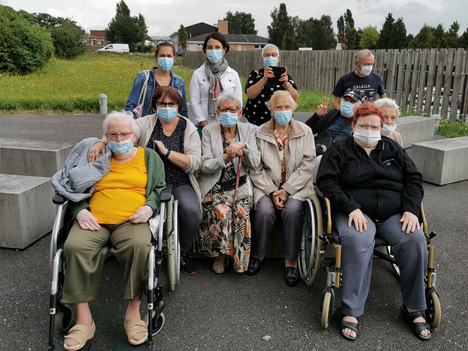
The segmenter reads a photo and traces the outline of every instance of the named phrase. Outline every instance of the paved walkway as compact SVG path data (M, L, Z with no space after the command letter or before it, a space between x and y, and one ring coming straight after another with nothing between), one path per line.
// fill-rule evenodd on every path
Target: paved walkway
M221 276L215 275L211 270L211 260L197 258L198 270L195 276L181 276L181 284L174 293L166 293L166 324L156 339L157 350L411 350L468 350L465 322L468 313L466 289L468 278L468 256L465 250L468 245L467 229L468 225L468 180L440 187L425 183L425 198L424 203L430 229L439 234L433 242L436 246L435 259L438 272L437 281L443 309L442 323L429 342L421 342L414 337L399 315L400 297L398 280L392 275L390 265L375 258L371 289L366 308L366 314L360 319L361 334L354 344L345 340L339 334L340 313L335 314L327 331L321 329L320 295L325 285L325 274L320 275L314 286L308 287L303 283L292 289L283 283L283 264L281 259L267 260L259 275L251 277L230 272ZM45 350L48 342L48 306L50 286L49 255L49 234L26 249L21 251L0 249L0 350ZM0 116L0 136L21 139L69 141L74 144L84 137L101 135L102 116L84 115L86 116ZM122 299L124 293L123 272L116 261L106 264L99 299L91 304L97 328L92 350L110 350L114 340L124 338L123 320L125 305ZM262 339L266 334L272 338L267 341ZM58 341L63 339L57 334Z

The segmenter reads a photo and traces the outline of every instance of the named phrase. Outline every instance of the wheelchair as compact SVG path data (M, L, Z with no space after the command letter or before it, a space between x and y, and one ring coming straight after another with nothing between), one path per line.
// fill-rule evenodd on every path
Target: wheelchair
M328 198L314 194L304 202L304 222L298 264L300 276L309 287L313 284L322 269L327 273L326 286L322 294L321 303L322 314L321 319L321 325L323 329L327 329L329 324L329 318L338 308L336 300L336 294L341 285L341 245L334 241L332 234L331 205ZM441 307L438 293L436 287L436 271L434 267L434 247L430 242L436 235L435 231L428 234L427 224L423 206L422 204L420 218L422 225L423 232L426 238L428 255L428 265L425 278L426 291L425 289L427 309L425 313L426 321L435 329L441 324ZM393 271L398 279L400 271L397 263L392 254L391 247L385 240L376 237L373 255L390 263ZM321 194L316 187L316 193ZM383 253L379 248L383 249Z
M161 205L159 217L159 225L157 230L152 231L152 236L148 267L149 271L146 290L148 313L144 319L148 327L148 342L138 346L138 350L147 345L149 351L153 349L153 338L163 327L165 320L163 312L165 305L163 298L163 286L159 277L164 256L167 257L169 291L174 291L180 280L180 249L178 237L178 202L171 194L172 188L169 184L161 194ZM50 253L50 264L52 275L49 310L50 319L49 324L49 343L48 350L64 350L62 345L54 346L54 331L56 327L62 333L66 333L72 326L73 315L71 307L60 302L62 295L66 269L66 263L64 259L63 250L68 233L73 225L73 221L68 206L68 200L57 193L53 198L53 203L58 205L57 212L51 236ZM136 347L129 344L124 349ZM148 322L148 316L151 316L151 322ZM113 349L117 350L118 346Z

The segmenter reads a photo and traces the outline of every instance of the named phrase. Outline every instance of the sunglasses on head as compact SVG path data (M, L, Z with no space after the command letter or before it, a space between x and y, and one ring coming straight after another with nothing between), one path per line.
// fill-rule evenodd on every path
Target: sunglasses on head
M166 44L173 45L173 41L169 40L159 40L157 44L158 46L162 44Z

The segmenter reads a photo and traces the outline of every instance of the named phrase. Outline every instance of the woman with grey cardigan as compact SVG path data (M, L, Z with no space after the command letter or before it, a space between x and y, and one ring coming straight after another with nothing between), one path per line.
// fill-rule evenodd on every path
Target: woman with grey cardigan
M190 120L180 115L183 107L182 99L177 90L170 86L165 86L159 88L153 97L152 102L153 109L158 113L140 118L135 121L137 126L137 135L136 144L155 149L163 161L164 165L166 183L173 185L172 194L179 203L179 218L181 258L181 269L185 274L192 275L196 273L196 266L191 256L190 251L200 220L201 210L200 206L201 200L200 189L194 173L200 168L201 158L201 142L196 128ZM101 139L92 149L89 157L91 161L104 150L105 139Z
M232 267L235 272L242 273L247 270L249 262L251 237L250 212L252 205L252 191L248 171L260 165L260 153L257 147L254 126L239 122L242 115L242 103L236 96L225 93L218 96L216 112L219 122L208 126L203 129L202 147L202 159L201 172L199 176L201 192L203 196L203 219L198 231L197 241L199 251L210 257L215 257L213 268L215 273L222 274L229 263L228 257L232 258Z

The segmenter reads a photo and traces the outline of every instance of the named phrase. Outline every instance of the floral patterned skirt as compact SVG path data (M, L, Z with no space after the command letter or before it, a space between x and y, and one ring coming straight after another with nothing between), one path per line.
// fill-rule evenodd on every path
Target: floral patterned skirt
M234 209L234 190L211 194L207 194L203 202L203 218L198 231L197 242L199 252L203 253L211 257L216 257L220 254L225 254L233 258L233 271L241 273L247 270L249 262L251 247L251 231L250 210L252 203L252 196L248 195L240 199L238 199Z

